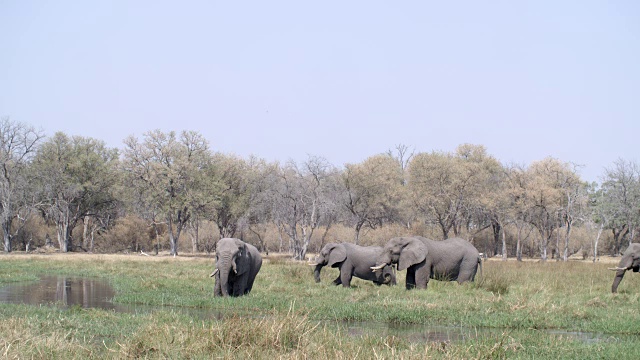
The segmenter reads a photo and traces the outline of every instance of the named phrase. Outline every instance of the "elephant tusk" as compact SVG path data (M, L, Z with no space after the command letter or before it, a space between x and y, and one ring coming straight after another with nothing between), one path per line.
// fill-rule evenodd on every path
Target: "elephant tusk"
M214 277L219 271L219 269L215 269L214 272L213 271L210 275L210 277Z
M614 268L608 268L608 270L616 271L623 270L628 270L625 268L616 267Z
M388 264L381 264L383 265L373 266L371 267L372 271L373 272L374 272L383 268Z
M314 263L307 263L308 266L316 266L320 264Z

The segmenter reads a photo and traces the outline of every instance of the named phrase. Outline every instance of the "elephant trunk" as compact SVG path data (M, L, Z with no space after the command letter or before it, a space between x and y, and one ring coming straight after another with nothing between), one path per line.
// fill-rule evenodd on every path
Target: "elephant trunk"
M612 293L616 293L619 284L623 278L627 270L631 268L633 262L632 257L625 254L619 263L617 268L615 268L616 272L616 277L615 275L614 281L612 285Z
M391 265L392 261L391 256L386 252L382 252L378 257L376 261L376 265L371 267L371 270L374 272L383 269L386 265Z
M229 278L234 276L236 272L236 265L235 258L220 258L217 264L217 268L219 271L220 290L221 289L222 296L226 297L231 295L233 295L229 293L230 289L229 282ZM230 272L233 271L233 273Z
M229 296L229 288L228 284L229 274L229 270L230 269L226 268L220 271L220 275L219 280L220 278L222 296L227 297Z
M618 271L617 269L616 275L614 279L614 281L612 285L612 293L617 293L617 288L624 276L626 271L626 269L619 269Z
M395 277L391 268L388 269L388 271L384 271L383 274L383 280L384 278L383 284L388 285L396 285L396 281Z
M320 274L321 270L324 265L320 264L316 264L314 271L314 278L316 283L319 283L320 281Z

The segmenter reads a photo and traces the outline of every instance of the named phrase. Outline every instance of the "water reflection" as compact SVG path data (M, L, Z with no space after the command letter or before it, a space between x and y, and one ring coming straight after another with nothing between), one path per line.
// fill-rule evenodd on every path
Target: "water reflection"
M343 324L347 334L351 336L379 336L383 337L392 336L400 337L412 343L439 342L461 341L478 338L481 335L498 335L502 332L498 329L459 327L423 324L408 324L388 323L366 322L348 322Z
M0 302L7 303L38 305L55 304L67 307L74 306L79 306L85 308L98 308L111 310L117 308L111 301L115 294L111 286L105 282L97 279L77 277L64 277L46 276L41 278L39 282L23 284L15 284L0 288Z
M592 332L570 331L554 329L529 330L523 329L519 330L513 329L495 328L446 326L429 324L408 324L365 322L346 322L336 325L351 336L379 336L383 337L394 336L402 338L412 343L437 342L435 343L465 341L480 338L499 338L505 336L514 336L519 337L526 333L541 332L551 336L560 337L586 343L629 341L640 341L640 335L624 334L608 334Z

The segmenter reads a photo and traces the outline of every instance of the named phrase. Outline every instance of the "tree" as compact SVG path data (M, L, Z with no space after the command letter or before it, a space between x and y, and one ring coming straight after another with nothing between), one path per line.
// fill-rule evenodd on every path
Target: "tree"
M461 202L462 206L459 224L464 223L472 239L477 234L490 227L492 228L494 245L493 254L501 253L505 261L507 256L505 226L508 221L507 211L509 204L505 189L505 174L502 165L494 158L488 154L485 147L481 145L463 144L456 149L455 158L466 171L473 174L473 180L466 192L465 199Z
M622 243L625 238L628 238L627 244L631 243L635 237L635 231L640 222L640 214L638 210L640 207L640 170L635 162L618 159L611 168L606 168L602 186L602 191L604 196L602 203L603 210L609 220L605 227L612 230L614 240L612 250L612 255L617 256L621 251Z
M56 224L58 240L61 252L73 251L72 233L76 224L87 216L98 217L101 212L110 211L116 202L113 192L116 182L114 172L118 159L118 149L110 149L100 140L78 136L70 137L63 133L59 132L40 147L34 160L34 170L37 175L36 180L42 191L42 201L40 207L45 217L51 220Z
M211 157L207 142L199 133L191 131L181 131L179 138L174 131L166 133L159 130L155 130L145 133L142 143L132 136L126 138L123 167L128 176L127 180L134 189L145 195L140 199L150 208L155 209L164 216L168 230L171 252L174 256L178 255L178 243L181 232L191 217L193 210L215 201L216 193L210 187L211 183L206 181L205 173L203 169L207 167Z
M598 261L598 247L599 241L606 224L609 223L608 215L606 210L604 194L602 189L598 188L597 183L593 182L587 186L588 198L588 202L586 219L584 223L589 233L593 233L595 229L596 234L593 237L592 246L593 262Z
M565 226L565 248L562 256L565 260L568 256L569 240L573 223L584 198L582 190L583 186L571 163L562 162L550 156L540 161L532 163L528 170L530 181L530 185L526 192L532 206L530 221L537 227L540 237L539 243L542 261L548 260L548 246L555 231ZM555 251L560 258L560 234L559 231L556 235L556 244Z
M530 187L531 180L528 171L524 166L515 165L511 165L506 168L505 175L506 188L505 193L509 199L509 207L507 215L515 225L517 234L516 239L516 255L517 261L522 261L522 247L523 240L527 238L533 229L531 218L533 203L533 199L528 196ZM528 236L523 236L526 231Z
M0 222L3 233L4 252L12 252L12 225L15 219L20 217L20 213L31 209L28 199L28 186L27 169L44 135L30 126L20 123L11 121L8 117L0 118ZM26 221L26 215L21 218Z
M210 219L214 221L218 227L220 238L230 237L234 237L239 225L239 220L247 213L252 190L249 178L249 171L247 163L241 158L231 155L219 154L214 154L209 167L207 169L207 175L208 181L213 181L212 185L218 188L216 202L211 202L205 211Z
M268 249L264 241L268 226L273 217L273 204L274 194L273 189L278 180L278 164L268 163L263 159L259 159L251 156L247 163L248 167L248 180L251 185L251 190L248 202L249 204L246 212L243 217L243 221L249 231L258 238L257 246L260 251L264 251L268 253Z
M561 200L559 214L565 228L564 241L562 256L563 261L568 261L569 253L569 245L571 233L576 220L582 219L586 211L587 200L588 198L586 184L580 178L576 171L576 166L570 163L565 162L560 170L556 175L558 186L563 195Z
M458 156L450 153L438 152L431 153L420 153L414 156L409 165L409 179L408 184L410 200L417 210L428 223L436 224L442 232L443 239L447 239L452 231L457 237L465 220L463 214L470 209L478 205L480 181L482 162L470 161L463 156Z
M336 175L335 169L323 158L311 156L307 161L300 165L292 161L288 162L286 166L280 170L277 184L274 189L274 195L273 208L274 220L281 231L289 237L294 259L303 260L305 256L314 231L321 223L322 219L335 205L330 202L326 192L332 180Z
M382 225L386 221L391 221L397 218L402 200L404 178L402 168L397 160L388 155L377 155L366 159L362 164L347 164L342 174L343 193L342 204L353 218L355 229L355 243L358 244L361 230L364 225L372 229Z

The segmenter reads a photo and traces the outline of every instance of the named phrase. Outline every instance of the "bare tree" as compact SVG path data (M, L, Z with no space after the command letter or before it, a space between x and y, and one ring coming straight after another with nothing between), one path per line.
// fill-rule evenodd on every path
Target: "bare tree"
M307 161L300 165L292 161L288 162L286 166L280 170L279 179L274 192L273 212L275 221L280 230L287 235L290 241L290 248L295 260L303 260L305 256L314 231L318 228L324 215L328 211L327 207L333 206L328 201L325 193L330 177L335 176L335 169L323 158L311 156Z
M14 221L22 213L31 209L25 190L28 184L27 169L44 135L30 126L20 123L11 121L8 117L2 117L0 121L0 221L3 232L4 251L9 253L12 249L12 225ZM24 215L22 223L27 219Z
M602 186L603 197L601 205L603 213L607 215L608 222L605 227L612 230L614 241L612 249L612 255L617 256L621 252L624 239L627 239L626 245L632 242L635 237L636 229L640 223L640 214L637 210L640 206L640 170L635 162L618 159L611 168L606 168Z

